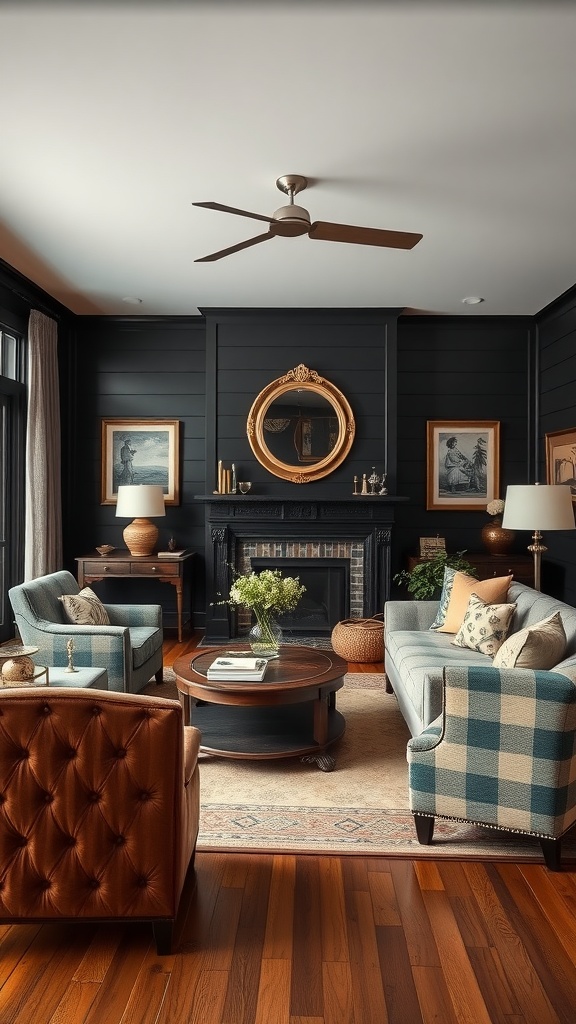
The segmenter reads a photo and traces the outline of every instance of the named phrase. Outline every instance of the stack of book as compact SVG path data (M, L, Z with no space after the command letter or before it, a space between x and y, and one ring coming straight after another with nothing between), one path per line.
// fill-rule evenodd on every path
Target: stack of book
M240 657L232 655L222 655L215 659L206 671L207 680L248 681L263 681L268 662L265 658L245 657Z

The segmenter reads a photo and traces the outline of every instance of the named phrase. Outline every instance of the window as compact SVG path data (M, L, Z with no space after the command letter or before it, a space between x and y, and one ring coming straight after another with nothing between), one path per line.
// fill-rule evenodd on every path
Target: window
M24 568L25 457L26 415L26 343L24 337L0 323L0 593L1 597L0 614L0 641L6 641L14 636L13 616L8 596L8 588L23 580Z

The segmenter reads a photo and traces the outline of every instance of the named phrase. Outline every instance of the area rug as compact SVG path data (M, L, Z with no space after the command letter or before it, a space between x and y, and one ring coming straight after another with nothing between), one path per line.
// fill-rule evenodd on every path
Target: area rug
M386 693L382 673L347 673L344 686L337 694L337 705L347 721L345 735L331 750L337 760L334 772L323 772L314 765L302 763L299 758L265 761L236 760L200 754L201 808L198 850L225 851L343 854L489 860L542 861L542 853L536 839L437 818L432 845L422 847L417 840L412 816L408 810L406 745L410 736L394 696ZM166 668L164 685L149 684L144 692L158 696L177 697L173 671ZM576 837L563 843L563 860L576 860Z

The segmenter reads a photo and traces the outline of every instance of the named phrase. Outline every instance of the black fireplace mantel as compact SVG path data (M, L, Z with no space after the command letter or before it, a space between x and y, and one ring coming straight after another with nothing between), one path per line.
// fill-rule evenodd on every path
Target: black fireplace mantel
M327 499L265 495L212 494L195 497L206 505L206 641L224 644L235 636L235 620L228 605L218 603L229 591L237 558L237 547L240 542L265 538L272 540L360 540L363 546L364 574L363 613L366 617L381 612L390 592L390 545L396 505L407 502L408 498L396 496L363 495Z

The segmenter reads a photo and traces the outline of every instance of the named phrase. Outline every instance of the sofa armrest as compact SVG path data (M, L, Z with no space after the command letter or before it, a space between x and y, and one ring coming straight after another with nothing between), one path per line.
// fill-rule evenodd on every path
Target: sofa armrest
M111 624L119 626L130 626L134 627L143 626L162 627L162 607L156 604L138 605L127 605L105 604L105 608L108 614Z
M408 756L413 752L430 750L437 746L441 740L443 735L443 717L441 713L432 724L430 724L422 733L408 741L407 750Z
M385 625L385 633L396 631L413 631L429 629L434 621L439 605L439 601L388 601L385 605L384 615Z

